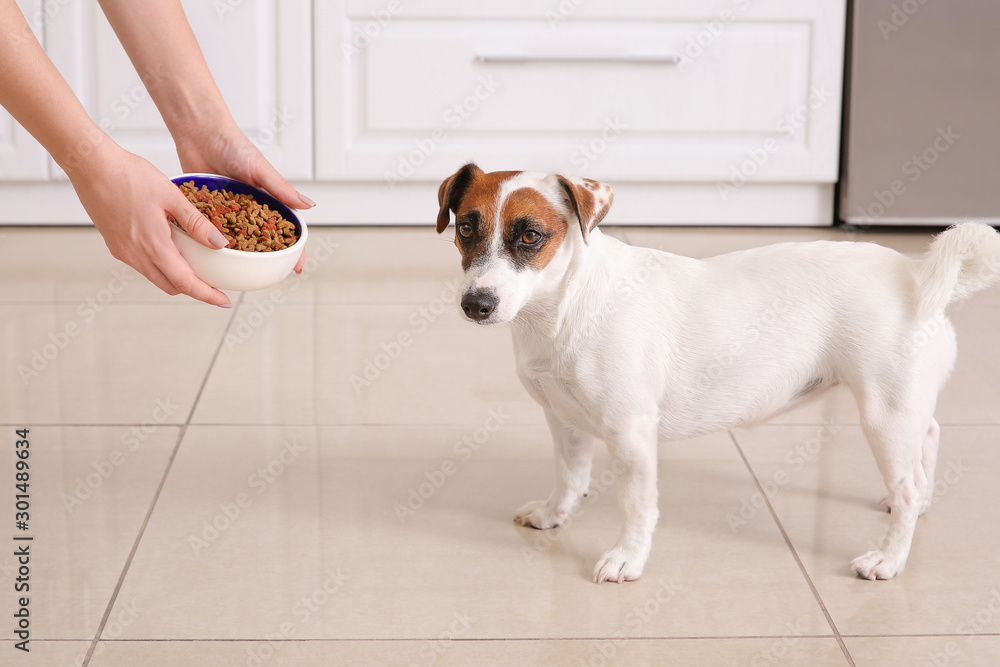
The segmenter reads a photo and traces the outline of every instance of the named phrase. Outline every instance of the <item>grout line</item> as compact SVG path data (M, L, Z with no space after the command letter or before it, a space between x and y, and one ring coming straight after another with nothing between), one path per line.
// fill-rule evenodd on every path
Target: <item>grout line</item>
M354 427L358 426L367 427L377 426L394 427L464 427L469 425L463 422L436 422L432 423L402 422L344 422L338 423L292 422L273 423L269 422L251 423L246 421L232 422L191 422L165 422L156 425L160 427L182 428L186 426L249 426L260 427L283 426ZM35 423L31 428L108 428L142 426L139 422L99 423ZM812 424L803 423L789 424L762 424L754 426L754 429L773 427L810 427L827 425L828 423L817 422ZM940 423L941 427L958 427L999 428L1000 424L970 423ZM546 427L545 421L508 424L515 427ZM0 423L0 427L22 427L24 422L11 422L9 423ZM841 426L859 426L861 424L837 423Z
M904 634L844 634L843 637L852 638L919 638L923 637L928 638L943 638L948 637L965 638L969 639L979 637L1000 637L1000 632L992 633L926 633Z
M435 298L432 295L427 298L403 300L397 299L384 301L362 300L321 300L314 298L305 298L301 300L287 300L283 305L290 306L310 306L314 305L325 306L415 306L426 305L427 300ZM57 300L8 302L0 300L0 306L71 306L79 304L79 301L63 301ZM174 307L186 307L196 304L178 303L146 302L117 302L113 304L108 304L122 307L140 305ZM441 283L452 279L446 276L433 285L437 286ZM248 306L259 301L247 301ZM238 300L242 302L242 296Z
M768 497L731 429L728 434L752 477L755 484L784 540L826 619L846 659L851 667L857 667L832 617L821 598L819 593L800 558L793 544L779 519Z
M48 300L36 300L12 301L0 300L0 306L72 306L81 304L82 299L71 300L67 297ZM138 305L155 306L190 306L195 304L159 301L148 300L150 301L117 301L105 305L105 307L116 306L134 306Z
M31 428L111 428L120 427L143 426L142 423L137 422L135 423L64 423L38 424L33 424ZM155 427L168 427L179 428L184 426L185 424L181 422L165 422L161 423L157 423ZM0 427L10 427L22 425L23 424L4 424L0 423Z
M696 640L701 641L724 640L767 640L792 638L797 639L831 639L833 635L787 635L723 636L661 636L623 637L604 636L598 637L491 637L487 638L457 637L447 640L456 643L498 642L542 642L546 641L559 642L577 641L581 642L632 641ZM101 640L106 643L181 642L228 643L246 642L288 643L331 642L365 642L372 643L383 642L390 643L439 641L437 637L361 638L294 638L272 639L260 638L231 638L209 639L202 638L158 639L132 639L118 638ZM35 640L39 641L81 641L79 640ZM954 635L958 637L967 637L971 635Z
M207 367L206 372L200 384L186 421L181 427L175 444L133 544L94 637L80 667L88 667L102 635L137 550L159 498L196 408L225 341L227 333L235 320L237 307L242 301L244 293L241 293L231 312L230 319L220 338L218 345Z
M799 639L832 639L835 635L809 634L805 635L695 635L689 636L675 635L623 637L604 636L580 637L457 637L449 641L457 643L520 642L552 642L665 641L687 640L700 641L738 640L771 640L792 638ZM350 638L336 637L286 638L247 637L243 638L111 638L100 640L105 643L248 643L307 643L324 642L337 643L341 642L392 643L438 641L438 637L386 637L374 638L358 637ZM1000 637L1000 632L971 634L953 633L882 634L842 634L842 638L874 639L917 638L958 638L970 639L984 637ZM39 638L32 641L51 643L80 643L88 640L65 638ZM8 643L14 640L6 640L2 643Z

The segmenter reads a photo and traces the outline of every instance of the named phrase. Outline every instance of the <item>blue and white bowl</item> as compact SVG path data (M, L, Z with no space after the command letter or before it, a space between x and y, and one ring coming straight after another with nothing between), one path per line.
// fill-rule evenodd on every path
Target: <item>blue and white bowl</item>
M172 238L179 252L192 268L196 276L208 284L220 290L249 291L263 289L277 284L290 274L304 250L307 237L307 227L298 218L294 211L266 192L237 180L213 174L191 173L175 177L170 180L178 185L192 181L199 190L203 185L212 190L227 190L236 194L247 194L253 196L256 201L279 213L296 227L299 238L293 246L272 252L252 252L226 248L213 249L203 245L191 237L182 229L172 224L171 229Z

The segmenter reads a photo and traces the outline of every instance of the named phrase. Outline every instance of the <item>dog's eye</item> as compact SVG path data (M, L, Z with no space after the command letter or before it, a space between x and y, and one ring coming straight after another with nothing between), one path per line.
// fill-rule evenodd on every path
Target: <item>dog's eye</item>
M467 223L463 223L458 226L458 231L460 236L464 238L471 238L473 235L473 228L471 224Z
M541 237L539 233L533 230L528 230L523 233L521 237L521 241L525 244L530 245L537 243Z

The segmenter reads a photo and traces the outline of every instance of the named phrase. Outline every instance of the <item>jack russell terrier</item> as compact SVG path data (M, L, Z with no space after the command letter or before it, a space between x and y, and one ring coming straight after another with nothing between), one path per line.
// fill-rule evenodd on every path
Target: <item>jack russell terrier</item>
M853 559L850 568L866 579L889 579L904 570L918 516L931 504L940 428L933 415L938 394L957 356L954 329L944 315L945 306L998 280L1000 235L984 223L959 224L938 236L920 261L871 243L841 242L784 243L698 260L625 244L596 229L613 202L611 187L593 180L517 171L487 173L468 163L440 185L437 232L444 232L453 213L464 275L459 304L467 319L482 325L510 322L519 377L528 392L544 409L555 447L555 484L548 499L526 503L514 516L516 522L543 530L562 524L588 492L594 439L603 439L615 463L624 525L617 543L596 563L594 582L639 579L647 560L657 518L657 438L676 439L761 422L843 383L857 399L864 431L889 493L890 524L881 547Z

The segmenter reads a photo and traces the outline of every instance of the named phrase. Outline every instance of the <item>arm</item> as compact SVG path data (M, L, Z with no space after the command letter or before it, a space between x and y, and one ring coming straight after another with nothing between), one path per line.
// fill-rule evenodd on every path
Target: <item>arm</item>
M315 204L297 192L291 184L276 171L235 123L209 70L179 0L99 0L103 10L153 99L174 139L182 167L186 171L205 171L230 176L264 189L291 208L310 208Z
M43 146L68 175L82 203L115 257L129 264L169 294L184 293L211 304L223 306L231 305L226 295L197 279L170 239L167 215L172 215L194 238L211 247L218 247L225 239L184 197L176 187L148 162L123 150L95 125L39 45L14 0L0 0L0 102Z

